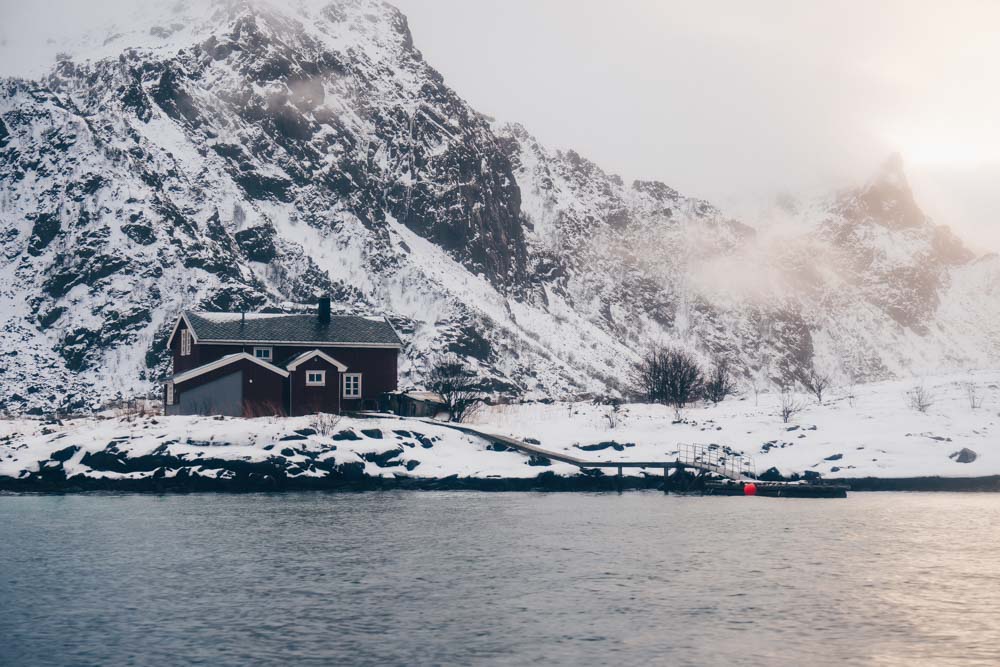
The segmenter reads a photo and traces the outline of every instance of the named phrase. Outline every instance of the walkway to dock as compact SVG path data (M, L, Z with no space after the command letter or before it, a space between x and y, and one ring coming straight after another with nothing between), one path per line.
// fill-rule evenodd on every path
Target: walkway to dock
M401 417L380 413L359 413L358 416L391 417L408 421L418 421L429 424L449 428L482 438L496 444L511 448L524 454L573 465L582 469L617 468L618 476L622 475L623 468L649 468L662 470L665 477L671 469L689 469L705 473L713 473L721 477L738 481L753 479L753 461L748 457L726 451L716 445L707 446L682 444L677 446L677 454L673 460L648 461L618 460L588 460L562 452L558 452L511 437L484 431L469 425L452 422L445 422L427 418Z

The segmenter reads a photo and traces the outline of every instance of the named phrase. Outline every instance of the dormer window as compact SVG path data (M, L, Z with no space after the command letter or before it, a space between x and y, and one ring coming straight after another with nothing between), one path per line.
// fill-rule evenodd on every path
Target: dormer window
M254 357L268 362L272 362L272 357L273 351L272 347L254 347L253 349Z
M192 348L192 339L191 332L187 329L181 330L180 347L180 356L190 356Z

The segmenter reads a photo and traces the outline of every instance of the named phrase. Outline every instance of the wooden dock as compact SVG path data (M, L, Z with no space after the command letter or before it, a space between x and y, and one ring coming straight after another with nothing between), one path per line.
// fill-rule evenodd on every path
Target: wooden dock
M662 470L666 490L671 470L694 473L699 488L709 495L743 495L743 484L753 481L758 495L772 497L846 497L847 486L840 485L764 482L757 481L752 472L752 460L737 454L721 453L721 449L697 445L679 445L676 457L672 460L646 461L620 460L591 460L552 450L508 436L489 432L464 424L438 421L430 418L401 417L382 413L354 413L362 417L393 418L408 421L418 421L431 425L448 428L484 439L496 445L503 446L533 457L570 464L583 469L616 469L620 484L624 468L636 468ZM680 475L685 481L681 490L693 490L686 475ZM722 479L706 480L708 472Z

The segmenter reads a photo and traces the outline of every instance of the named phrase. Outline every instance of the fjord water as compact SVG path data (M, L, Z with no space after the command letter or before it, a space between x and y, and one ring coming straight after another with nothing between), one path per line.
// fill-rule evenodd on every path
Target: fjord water
M0 665L502 664L835 665L998 664L1000 656L1000 496L984 494L853 494L846 500L679 497L650 492L587 494L374 492L357 494L0 496Z

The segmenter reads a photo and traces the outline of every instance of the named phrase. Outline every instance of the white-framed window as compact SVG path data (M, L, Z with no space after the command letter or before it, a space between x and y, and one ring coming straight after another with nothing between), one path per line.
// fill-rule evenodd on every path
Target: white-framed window
M181 330L180 349L180 356L188 356L191 354L192 344L192 339L191 332L187 329Z
M253 350L254 357L266 361L271 362L273 352L272 347L254 347Z
M343 376L343 398L361 398L361 381L362 373L345 373Z
M174 386L173 382L166 382L166 405L174 405Z
M325 377L326 371L322 370L306 370L306 386L315 386L313 387L325 386Z

